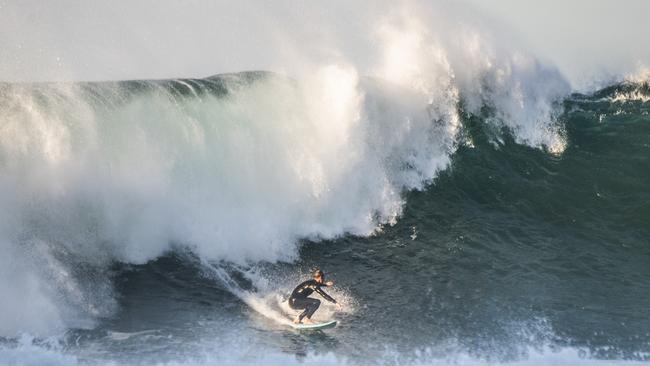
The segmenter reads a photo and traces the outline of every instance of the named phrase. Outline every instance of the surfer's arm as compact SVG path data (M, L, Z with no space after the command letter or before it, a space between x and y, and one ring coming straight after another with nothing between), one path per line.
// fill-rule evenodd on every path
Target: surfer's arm
M331 302L336 304L337 303L336 300L322 290L320 286L317 286L315 290L317 293L327 300Z

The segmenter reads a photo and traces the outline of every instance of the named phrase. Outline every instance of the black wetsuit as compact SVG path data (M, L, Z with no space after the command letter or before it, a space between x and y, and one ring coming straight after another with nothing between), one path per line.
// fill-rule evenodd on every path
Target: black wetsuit
M316 292L330 302L336 303L336 300L324 292L320 287L327 287L326 283L318 283L316 280L312 279L304 282L297 286L292 293L289 299L289 305L292 309L297 310L305 309L299 316L300 322L306 316L309 320L320 305L320 300L307 297L314 292Z

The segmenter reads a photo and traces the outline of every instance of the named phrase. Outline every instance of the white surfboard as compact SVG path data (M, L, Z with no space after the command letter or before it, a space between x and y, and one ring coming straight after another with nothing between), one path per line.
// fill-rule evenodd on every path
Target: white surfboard
M296 329L303 330L314 330L327 328L336 326L337 322L336 320L332 320L330 321L321 323L309 324L296 324L292 323L291 326Z

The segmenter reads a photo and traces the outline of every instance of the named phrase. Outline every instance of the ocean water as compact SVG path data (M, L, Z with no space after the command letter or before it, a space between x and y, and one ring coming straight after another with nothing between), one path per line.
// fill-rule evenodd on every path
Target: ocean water
M369 77L346 64L325 64L303 79L265 71L216 75L209 78L76 83L3 83L0 92L0 365L202 365L207 364L428 365L432 364L595 365L641 364L650 361L650 164L650 86L644 73L580 95L556 69L528 56L488 45L460 48L435 39L431 49L394 30L384 29L387 40L398 39L399 55L411 55L411 68L401 69L403 59L388 57L383 69ZM325 302L315 318L339 320L337 328L302 333L287 326L293 314L285 302L287 294L316 266L337 283L329 292L344 305L341 312Z

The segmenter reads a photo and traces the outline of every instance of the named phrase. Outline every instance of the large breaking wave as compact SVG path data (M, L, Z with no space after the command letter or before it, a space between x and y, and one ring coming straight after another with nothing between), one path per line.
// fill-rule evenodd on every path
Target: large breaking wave
M460 144L472 144L461 123L461 113L486 115L485 123L497 130L508 129L518 142L559 154L566 146L563 128L557 118L559 102L570 92L569 84L556 70L525 53L502 46L481 30L466 26L442 34L414 16L383 22L376 33L384 55L369 75L343 60L313 67L308 75L295 78L267 72L250 72L195 79L82 83L1 84L0 89L0 244L0 291L7 300L0 303L0 335L13 336L19 333L52 334L68 327L91 327L93 319L110 314L115 308L110 280L110 265L115 262L143 263L177 247L187 247L204 259L236 262L292 260L297 254L297 241L333 238L345 234L370 235L400 217L404 191L420 189L434 180Z

